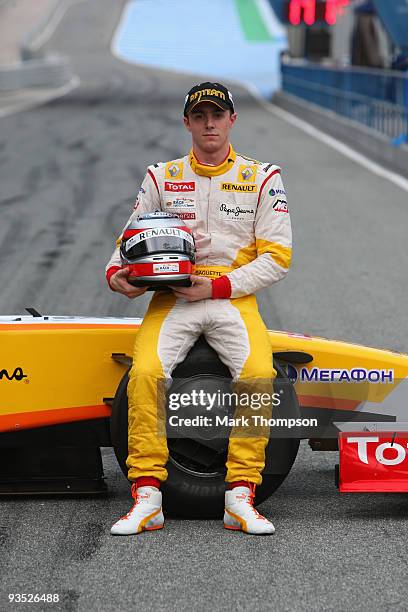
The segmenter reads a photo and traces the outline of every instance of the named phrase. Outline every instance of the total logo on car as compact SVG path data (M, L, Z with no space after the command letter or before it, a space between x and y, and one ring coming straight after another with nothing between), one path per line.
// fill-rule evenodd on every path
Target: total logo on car
M392 440L384 442L379 436L348 436L346 439L348 445L352 444L356 445L358 460L362 463L369 465L369 448L370 450L370 454L375 460L383 465L397 465L405 461L407 457L407 449L408 445L406 439L403 445Z
M341 432L339 442L340 459L339 482L339 488L341 492L408 492L408 432L387 432L370 433L362 432ZM395 423L396 430L399 424Z

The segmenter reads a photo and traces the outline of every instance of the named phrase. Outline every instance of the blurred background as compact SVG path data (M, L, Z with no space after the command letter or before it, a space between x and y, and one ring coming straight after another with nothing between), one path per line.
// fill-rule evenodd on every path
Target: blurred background
M131 301L109 290L104 270L117 238L129 216L148 165L186 155L192 142L181 121L184 98L191 85L207 80L221 79L232 91L239 117L231 136L234 147L242 154L281 166L292 221L294 241L293 264L287 278L258 294L261 313L269 328L329 337L407 352L408 185L407 107L408 0L324 0L0 0L0 315L22 315L29 306L45 315L144 316L149 295ZM108 526L129 508L129 488L109 448L103 450L110 495L102 499L7 500L0 511L0 569L5 593L61 593L61 604L54 610L230 610L405 610L408 593L405 566L406 497L395 495L339 496L332 479L336 453L314 453L304 443L286 483L261 508L278 526L277 536L262 541L227 535L217 521L171 521L159 536L116 540L109 536ZM47 366L52 377L65 367L50 355ZM87 355L78 355L78 369Z
M150 295L131 302L110 292L104 279L104 266L128 217L148 164L184 156L191 144L182 122L183 99L193 83L219 78L233 91L239 116L232 138L234 146L245 154L281 165L293 221L295 250L292 270L285 281L258 295L262 311L269 327L351 339L371 344L405 346L405 284L408 255L405 244L408 155L407 135L408 81L408 0L188 0L0 0L0 313L23 312L26 305L36 307L41 313L143 316ZM394 323L387 315L394 311Z

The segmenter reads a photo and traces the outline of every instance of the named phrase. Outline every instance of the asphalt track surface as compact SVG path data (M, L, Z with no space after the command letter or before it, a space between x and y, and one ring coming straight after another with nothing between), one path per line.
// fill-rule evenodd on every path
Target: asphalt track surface
M408 592L406 551L408 500L407 495L339 495L332 482L337 453L314 453L303 443L293 471L278 492L260 507L274 521L278 531L274 537L258 538L225 531L219 521L168 520L165 530L126 538L110 537L109 525L130 508L129 491L110 449L102 452L110 494L102 498L2 500L0 508L0 610L25 610L29 604L8 604L7 593L60 593L60 604L30 604L38 610L220 610L405 610ZM82 85L66 97L32 110L0 119L0 183L1 187L0 260L0 313L22 313L26 305L50 314L117 315L143 316L147 300L129 301L110 292L105 285L103 269L116 236L126 220L147 164L183 155L190 142L179 120L183 96L195 78L126 65L110 55L109 43L124 2L103 0L81 2L69 10L46 46L70 56ZM408 347L406 319L407 224L407 193L265 110L242 89L234 87L240 116L233 139L236 150L283 165L294 231L294 265L286 280L258 296L267 326L404 350Z

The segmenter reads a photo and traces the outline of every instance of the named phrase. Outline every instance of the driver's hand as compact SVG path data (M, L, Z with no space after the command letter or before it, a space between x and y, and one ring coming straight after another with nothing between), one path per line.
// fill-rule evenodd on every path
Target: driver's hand
M195 275L190 275L190 279L192 283L191 287L170 286L174 294L178 298L182 298L189 302L198 301L211 298L212 296L212 282L209 278Z
M110 278L110 285L113 290L117 292L122 294L131 299L139 296L145 293L148 287L135 287L129 283L128 284L127 278L130 271L129 267L124 267L113 274Z

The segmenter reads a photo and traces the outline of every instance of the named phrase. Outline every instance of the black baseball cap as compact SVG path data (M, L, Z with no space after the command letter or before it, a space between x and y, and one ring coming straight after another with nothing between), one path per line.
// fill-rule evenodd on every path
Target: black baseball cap
M203 83L193 86L186 96L184 108L184 117L200 102L210 102L215 104L224 110L229 110L234 114L234 104L232 95L226 87L219 83L213 82L203 82Z

